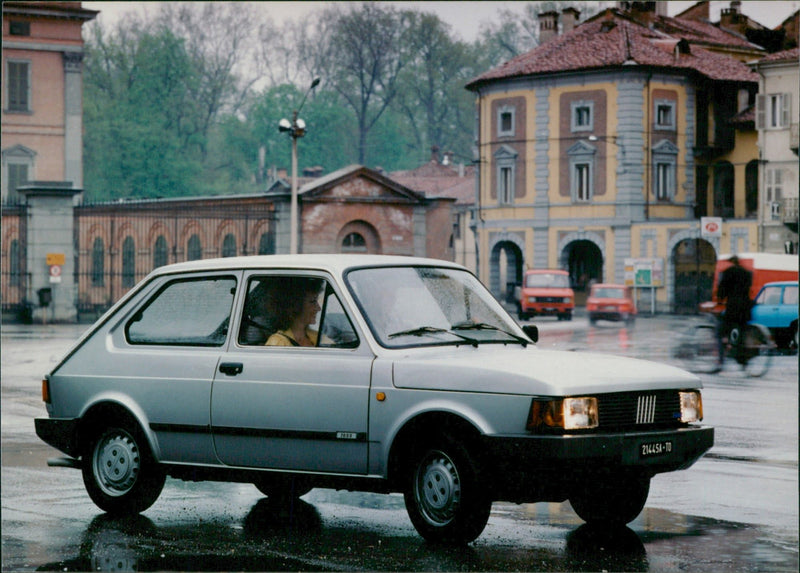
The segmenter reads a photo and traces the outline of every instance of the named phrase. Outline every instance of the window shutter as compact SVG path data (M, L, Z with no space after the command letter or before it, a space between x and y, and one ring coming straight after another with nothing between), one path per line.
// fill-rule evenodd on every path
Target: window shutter
M756 129L760 130L765 128L765 116L766 100L766 96L762 94L756 96Z
M787 93L783 93L781 97L781 127L785 128L789 126L790 122L790 116L791 94Z

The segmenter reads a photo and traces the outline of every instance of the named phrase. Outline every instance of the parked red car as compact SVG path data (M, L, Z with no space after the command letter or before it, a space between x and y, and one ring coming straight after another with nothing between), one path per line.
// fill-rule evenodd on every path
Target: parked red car
M587 302L587 310L591 325L598 320L624 321L630 325L635 321L636 311L631 290L628 286L621 284L609 284L599 283L592 286Z

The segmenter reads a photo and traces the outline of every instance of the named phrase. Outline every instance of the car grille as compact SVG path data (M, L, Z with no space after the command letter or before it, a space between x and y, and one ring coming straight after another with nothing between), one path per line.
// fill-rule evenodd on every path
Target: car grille
M680 402L679 393L673 389L664 391L633 393L614 393L597 395L598 402L599 426L600 430L633 429L646 429L656 427L671 426L679 423L680 415Z
M541 302L550 303L561 302L563 301L563 297L559 297L545 296L546 297L538 296L540 297L536 297L536 302Z

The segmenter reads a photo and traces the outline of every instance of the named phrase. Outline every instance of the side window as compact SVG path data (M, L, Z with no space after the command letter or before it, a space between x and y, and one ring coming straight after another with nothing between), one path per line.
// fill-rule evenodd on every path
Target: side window
M770 305L775 305L780 303L781 293L781 287L766 287L762 292L757 303L761 304Z
M798 305L798 286L789 286L785 288L784 293L783 304L788 305Z
M162 288L138 311L126 326L126 336L129 343L135 344L177 345L190 346L222 346L227 338L229 321L236 287L236 279L228 276L214 276L197 279L180 279L169 282Z
M352 348L358 346L358 340L353 327L340 301L327 281L315 277L272 275L252 278L249 283L238 339L239 344L251 346L290 347L303 346Z

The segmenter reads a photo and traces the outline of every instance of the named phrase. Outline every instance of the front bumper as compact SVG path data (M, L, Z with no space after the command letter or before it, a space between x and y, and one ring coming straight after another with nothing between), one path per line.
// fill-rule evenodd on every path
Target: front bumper
M648 476L688 468L713 446L714 431L712 427L689 426L682 428L665 430L601 434L595 433L564 435L534 435L523 437L507 437L501 436L485 437L485 451L490 452L487 467L491 468L491 479L494 487L508 500L518 501L563 500L571 487L600 474L636 474Z

